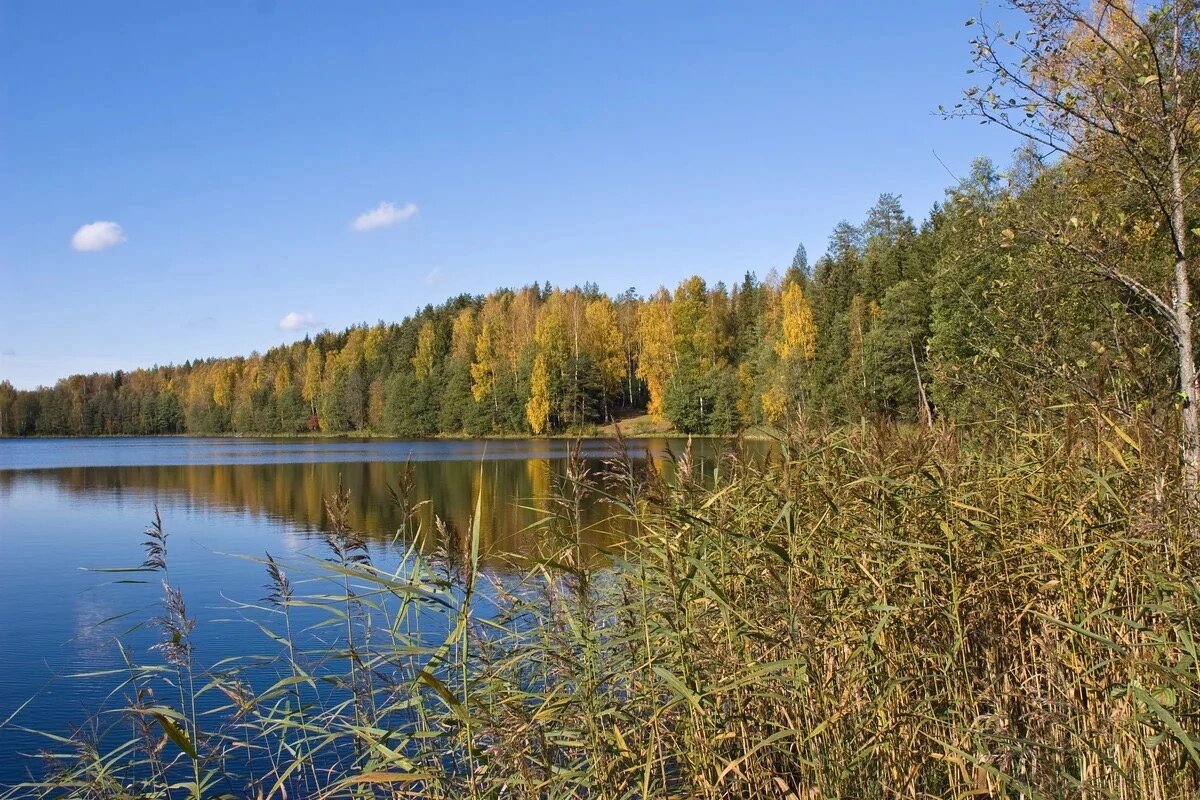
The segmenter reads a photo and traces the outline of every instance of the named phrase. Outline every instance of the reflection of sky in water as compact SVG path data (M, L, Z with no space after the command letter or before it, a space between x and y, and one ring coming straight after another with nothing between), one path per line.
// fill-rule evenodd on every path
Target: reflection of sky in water
M171 581L183 590L190 613L198 619L196 647L206 662L262 650L263 635L240 618L236 603L260 603L268 578L259 560L267 551L289 566L289 574L308 591L316 560L324 558L324 501L340 483L351 490L350 525L368 537L372 554L380 565L394 566L411 542L397 534L405 519L389 496L411 452L414 490L409 502L421 504L413 522L429 534L416 544L426 553L436 547L435 519L443 519L454 536L467 537L477 498L481 506L482 552L497 581L519 581L512 565L553 548L533 526L550 506L546 499L563 479L569 441L427 442L363 442L164 439L0 440L0 722L41 689L36 699L8 726L0 729L0 785L25 777L25 755L51 744L16 729L21 724L63 732L105 702L114 679L70 680L53 676L120 668L122 658L112 639L119 636L141 663L160 663L150 649L156 634L150 626L132 627L158 613L160 575L118 575L84 571L88 567L137 565L142 559L142 533L158 504L167 530ZM594 505L585 510L585 548L603 548L620 539L620 524L606 520L608 509ZM697 443L695 458L711 462L717 446ZM666 452L667 442L637 442L638 452ZM589 443L587 455L608 456L609 441ZM659 456L658 467L669 472L670 463Z
M563 439L519 440L375 440L197 438L187 437L131 437L107 439L72 438L0 440L0 470L31 469L76 466L107 466L302 463L331 462L382 462L516 459L565 457L574 443ZM635 439L627 441L630 452L638 456L665 453L672 445L662 439ZM583 456L591 458L604 458L612 452L612 439L594 439L581 441Z
M76 596L73 633L68 643L73 651L73 659L80 671L91 668L105 661L104 652L111 649L118 631L114 625L105 624L109 620L117 616L118 612L111 598L106 598L93 591L85 591Z

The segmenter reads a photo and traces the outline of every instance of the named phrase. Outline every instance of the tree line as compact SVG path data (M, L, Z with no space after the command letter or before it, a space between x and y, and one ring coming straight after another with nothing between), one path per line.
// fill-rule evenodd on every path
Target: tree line
M1175 401L1166 341L1144 308L1110 282L1062 281L1070 253L1017 233L1029 219L1059 212L1089 190L1101 194L1065 162L1045 167L1032 148L1025 148L1004 173L982 158L917 227L893 194L882 194L860 224L840 223L831 233L826 254L810 266L802 246L784 273L748 274L730 286L694 276L644 297L631 289L613 298L591 284L567 289L534 285L477 296L461 295L392 324L363 325L321 334L245 357L209 359L134 371L70 376L52 386L24 392L0 383L0 431L9 435L366 432L407 436L572 433L644 409L686 433L730 434L751 426L808 417L835 421L873 417L922 423L935 415L964 422L1005 413L1032 413L1075 400L1101 401L1123 414L1149 408L1163 411ZM1155 229L1138 229L1143 250L1170 246Z

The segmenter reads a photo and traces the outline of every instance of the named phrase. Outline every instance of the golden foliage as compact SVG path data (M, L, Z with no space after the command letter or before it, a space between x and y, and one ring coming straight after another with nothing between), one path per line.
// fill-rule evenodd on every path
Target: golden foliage
M587 353L599 369L600 382L606 394L611 394L619 389L621 381L624 376L625 365L623 340L618 324L617 310L613 302L607 297L602 297L588 304L585 312L586 324L585 348Z
M646 381L649 394L648 413L656 417L663 415L666 385L674 365L674 330L671 299L666 290L661 288L640 308L638 332L641 354L636 375Z
M417 380L424 380L428 378L433 369L435 361L435 354L436 332L432 322L426 321L419 330L416 351L411 360Z
M473 308L467 307L462 309L456 317L452 326L451 349L451 358L460 363L469 364L473 361L476 335L476 325L475 312Z
M764 419L773 424L777 424L786 417L789 404L787 394L779 384L774 384L761 398Z
M549 374L545 357L540 353L535 359L531 379L531 396L526 405L526 416L532 431L535 435L541 435L546 429L548 424L550 407L549 384Z
M776 353L784 360L797 359L808 362L815 355L816 329L812 307L807 300L801 287L795 283L789 283L781 297L781 328L780 335L775 344Z

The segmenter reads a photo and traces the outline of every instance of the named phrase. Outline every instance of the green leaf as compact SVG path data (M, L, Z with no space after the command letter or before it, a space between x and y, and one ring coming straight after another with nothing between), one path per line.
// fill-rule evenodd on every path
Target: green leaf
M170 739L186 754L195 761L198 757L197 751L184 730L178 726L170 719L162 713L150 712L151 716L156 720Z
M439 679L427 670L423 669L419 674L417 680L433 689L451 711L463 721L467 721L466 712L463 705L449 688Z

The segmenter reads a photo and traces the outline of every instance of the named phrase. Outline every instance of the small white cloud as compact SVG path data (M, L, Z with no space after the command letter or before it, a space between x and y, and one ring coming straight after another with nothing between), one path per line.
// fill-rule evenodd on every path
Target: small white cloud
M441 274L442 270L440 266L430 271L425 278L425 284L432 286L441 282Z
M297 331L315 328L319 324L315 317L310 313L306 312L297 312L293 311L284 316L279 322L278 326L281 330L288 331Z
M104 250L127 241L127 237L119 224L111 221L97 221L82 226L72 235L71 244L76 251L85 252L91 252Z
M17 355L16 351L10 348L7 348L2 351L0 351L0 355L7 357L14 357Z
M389 202L381 202L377 207L356 217L351 224L353 230L360 232L391 226L407 220L414 216L418 210L417 206L411 202L398 207Z

